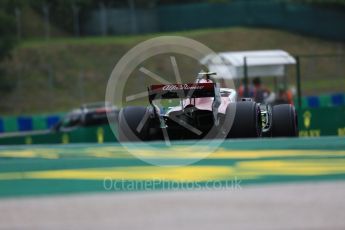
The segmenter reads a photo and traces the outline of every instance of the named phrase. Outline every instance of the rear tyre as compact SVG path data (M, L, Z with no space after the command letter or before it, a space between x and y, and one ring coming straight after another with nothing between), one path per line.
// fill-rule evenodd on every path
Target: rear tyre
M144 141L149 140L149 121L150 117L149 115L149 111L146 107L132 106L122 108L119 114L118 131L120 141Z
M260 137L262 133L262 124L260 108L258 104L252 101L241 101L236 103L236 111L234 119L233 124L228 135L229 138L251 138ZM234 112L231 108L233 106L228 106L226 113L230 114Z
M281 105L277 105L273 106L272 111L272 124L271 131L272 137L294 137L298 136L298 132L297 115L294 106L293 106L289 104L279 104Z

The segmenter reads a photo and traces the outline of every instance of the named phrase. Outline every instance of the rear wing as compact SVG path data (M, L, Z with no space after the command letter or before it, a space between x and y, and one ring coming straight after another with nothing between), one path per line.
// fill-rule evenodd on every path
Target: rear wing
M215 97L215 90L216 84L214 83L190 83L188 84L178 84L156 85L151 85L148 89L149 98L149 102L152 103L153 100L163 99L186 98L192 98L211 97Z

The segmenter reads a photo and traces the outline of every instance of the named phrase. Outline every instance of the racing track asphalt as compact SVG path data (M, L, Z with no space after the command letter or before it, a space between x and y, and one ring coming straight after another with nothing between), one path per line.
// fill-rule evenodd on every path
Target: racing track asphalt
M0 229L119 229L123 230L130 229L164 229L168 230L179 229L183 230L224 229L345 229L345 201L344 197L345 181L335 182L312 182L260 185L244 187L240 190L232 191L183 191L116 193L101 193L38 197L14 198L0 200Z

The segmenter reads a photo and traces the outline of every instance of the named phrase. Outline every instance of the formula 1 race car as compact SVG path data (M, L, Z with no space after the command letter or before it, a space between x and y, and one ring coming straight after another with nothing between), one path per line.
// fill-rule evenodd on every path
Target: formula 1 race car
M150 106L146 107L132 106L122 108L119 114L118 127L120 141L137 141L160 140L168 139L173 140L198 139L207 138L245 138L249 137L253 138L258 137L294 137L298 135L297 117L294 106L289 104L273 105L275 106L259 104L248 98L244 98L238 99L236 90L227 88L220 88L218 83L215 83L210 77L216 73L200 73L195 83L183 84L151 85L148 89L148 94ZM164 99L179 99L179 106L169 107L167 111L164 111L155 103Z
M118 115L119 111L117 107L114 106L108 102L95 102L93 103L85 104L76 109L74 109L70 112L65 115L61 120L52 127L52 131L56 132L63 131L70 131L82 127L96 126L108 124L108 118L115 121L118 119Z

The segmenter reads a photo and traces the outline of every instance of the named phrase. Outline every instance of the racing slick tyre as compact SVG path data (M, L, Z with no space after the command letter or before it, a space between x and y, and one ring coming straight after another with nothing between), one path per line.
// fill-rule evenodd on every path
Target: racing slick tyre
M149 139L149 110L145 107L134 106L130 106L124 108L120 110L118 124L119 141L144 141Z
M228 138L249 138L260 137L262 133L262 125L260 108L258 104L252 101L242 101L235 103L236 111L234 119L233 124L228 135ZM233 113L231 104L227 109L225 113L229 114Z
M293 106L289 104L279 104L281 105L277 105L273 106L272 111L272 124L271 131L272 137L294 137L298 136L298 124L297 115L294 106Z

